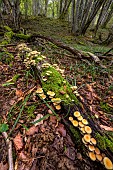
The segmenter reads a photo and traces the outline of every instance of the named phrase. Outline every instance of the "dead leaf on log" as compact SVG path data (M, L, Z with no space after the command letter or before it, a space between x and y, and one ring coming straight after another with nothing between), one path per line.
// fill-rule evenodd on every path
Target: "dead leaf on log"
M13 140L15 147L17 151L22 149L23 145L23 141L22 137L20 133L17 134L17 135Z

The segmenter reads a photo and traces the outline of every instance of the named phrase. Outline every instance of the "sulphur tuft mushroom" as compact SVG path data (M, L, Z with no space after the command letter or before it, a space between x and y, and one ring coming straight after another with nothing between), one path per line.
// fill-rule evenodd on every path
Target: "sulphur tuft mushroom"
M100 154L100 150L96 147L95 149L95 153L98 154Z
M81 122L79 122L79 126L82 127L84 127L84 124Z
M45 96L42 92L42 94L39 94L39 95L42 99L46 99L46 94Z
M73 126L78 127L78 121L74 120L72 122Z
M85 125L88 125L88 121L86 119L82 119L82 123Z
M53 98L50 100L54 103L55 103L59 104L61 101L61 99L59 98Z
M90 142L91 136L89 134L85 134L84 136L84 140L87 142Z
M55 93L51 91L48 91L47 94L52 97L56 96L55 95Z
M61 106L59 105L57 105L55 106L56 110L60 110L61 108Z
M92 133L92 129L88 126L85 126L85 129L86 133L91 134Z
M80 121L82 121L83 117L81 116L80 116L76 118Z
M113 164L109 158L108 157L104 157L103 162L107 170L108 168L109 170L113 169Z
M76 117L82 116L81 115L79 111L75 111L74 114L75 118Z
M38 88L36 91L36 93L40 94L43 93L43 89L42 88Z
M96 160L96 156L93 152L89 152L89 156L92 161L95 161Z
M95 149L96 148L92 145L89 145L88 147L90 151L94 151Z
M80 129L82 133L86 133L84 127L81 127Z
M91 143L95 145L96 145L97 142L96 141L94 138L91 138Z
M85 145L89 144L84 140L84 136L82 139L82 141Z
M73 121L73 117L70 116L69 119L71 121Z
M96 156L97 160L101 162L103 158L102 159L102 155L98 154L96 154Z

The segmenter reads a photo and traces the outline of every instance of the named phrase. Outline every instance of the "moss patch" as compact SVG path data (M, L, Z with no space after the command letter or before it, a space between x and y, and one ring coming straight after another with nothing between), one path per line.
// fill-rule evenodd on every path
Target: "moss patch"
M27 39L30 38L30 35L20 34L14 34L14 37L25 40L29 40Z
M101 102L100 105L102 110L105 112L109 114L113 114L113 108L108 105L107 103Z
M103 150L106 150L108 147L110 151L113 152L113 138L110 140L104 135L105 136L101 136L98 132L96 135L97 143L98 147Z
M78 100L72 92L71 88L70 88L71 86L62 76L56 69L51 66L50 67L43 69L42 76L47 77L47 81L46 82L42 81L42 86L43 90L47 93L47 91L51 91L55 92L56 95L54 96L62 99L61 100L65 103L63 104L70 104L74 103L72 102L73 100L76 104L80 104ZM49 75L51 76L46 76L46 72L49 71L53 72ZM64 91L65 94L62 94L59 92Z

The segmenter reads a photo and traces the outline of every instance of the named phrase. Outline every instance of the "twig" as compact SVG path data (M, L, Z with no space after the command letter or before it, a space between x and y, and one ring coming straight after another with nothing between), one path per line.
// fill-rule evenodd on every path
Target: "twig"
M112 48L107 51L107 52L103 54L103 56L107 55L109 52L113 50L113 46Z
M8 135L6 132L2 132L2 134L4 137L5 138L8 149L8 158L9 170L14 170L13 163L12 149L12 142L9 140Z

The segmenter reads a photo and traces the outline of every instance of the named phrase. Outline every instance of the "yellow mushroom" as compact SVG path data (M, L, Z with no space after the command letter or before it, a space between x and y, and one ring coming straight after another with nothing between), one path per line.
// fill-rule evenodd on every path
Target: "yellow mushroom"
M79 122L79 126L82 127L84 127L84 124L81 122Z
M60 98L52 98L51 101L58 104L62 101L61 100Z
M82 123L85 125L88 125L88 121L86 119L82 119Z
M91 138L91 143L95 145L96 145L97 142L96 141L94 138Z
M108 168L109 170L113 169L113 164L109 158L108 157L104 157L103 162L107 170Z
M78 120L80 121L84 118L81 116L77 117Z
M38 88L36 91L36 93L40 94L43 93L43 89L42 88Z
M101 162L102 160L102 155L98 154L96 154L96 156L97 160Z
M96 147L95 149L95 153L98 154L100 154L100 150Z
M74 120L72 122L73 126L78 127L78 121Z
M70 116L69 119L71 121L73 121L73 117Z
M96 160L96 156L93 152L89 152L89 156L92 161L95 161Z
M84 136L84 140L87 142L90 142L91 136L89 134L85 134Z
M89 145L88 147L90 151L94 151L95 149L96 148L92 145Z
M39 94L39 95L42 99L46 99L46 94L45 96L42 92L42 94Z
M81 115L79 111L75 111L74 114L75 118L76 117L82 116Z
M57 105L55 106L56 110L60 110L61 108L61 106L59 105Z
M92 133L92 129L88 126L85 126L85 129L86 133L91 134Z

